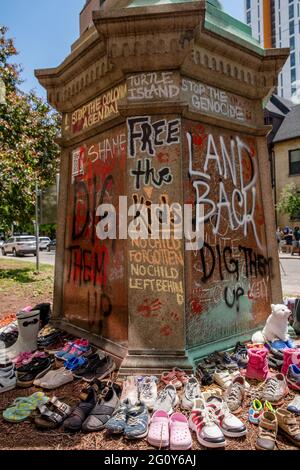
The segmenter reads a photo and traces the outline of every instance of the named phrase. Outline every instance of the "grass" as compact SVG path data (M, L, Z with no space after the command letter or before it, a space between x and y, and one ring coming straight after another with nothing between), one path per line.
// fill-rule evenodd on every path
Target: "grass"
M39 274L35 272L35 264L11 259L2 259L0 261L0 299L4 294L6 299L13 295L14 298L23 296L27 298L31 296L33 299L44 294L47 296L51 296L53 291L54 271L54 267L49 265L41 265Z

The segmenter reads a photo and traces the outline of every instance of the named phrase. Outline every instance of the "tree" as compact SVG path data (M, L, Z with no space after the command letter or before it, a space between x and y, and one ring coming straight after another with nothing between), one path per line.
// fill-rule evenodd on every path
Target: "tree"
M58 134L60 126L60 116L50 108L50 106L32 92L25 94L18 87L21 83L21 69L19 65L11 63L12 58L17 55L13 40L6 37L8 29L0 25L0 78L5 86L5 99L0 102L0 229L8 231L14 222L19 226L28 225L34 217L35 203L35 184L37 180L40 188L44 189L53 184L58 171L59 157L59 148L54 139Z
M278 212L289 215L290 219L296 216L299 216L300 212L300 194L297 190L296 183L290 183L285 186L282 191L279 202L278 201L277 208Z

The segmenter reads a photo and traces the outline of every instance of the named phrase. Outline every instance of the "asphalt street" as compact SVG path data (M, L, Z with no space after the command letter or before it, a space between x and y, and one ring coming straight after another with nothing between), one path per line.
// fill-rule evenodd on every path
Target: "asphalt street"
M284 296L300 296L300 256L296 256L292 257L290 255L286 255L280 258L280 267L282 283L283 293ZM50 253L44 251L40 253L40 263L42 264L55 265L55 251L51 251ZM20 261L36 263L36 257L31 255L26 255L23 257L14 258L13 256L8 255L3 259L16 259ZM0 259L4 257L0 253Z
M54 265L55 263L55 251L48 252L44 251L40 253L40 263L43 264ZM29 262L36 263L36 257L32 255L27 255L20 257L15 258L11 255L8 255L4 257L0 253L0 259L16 259L19 261Z

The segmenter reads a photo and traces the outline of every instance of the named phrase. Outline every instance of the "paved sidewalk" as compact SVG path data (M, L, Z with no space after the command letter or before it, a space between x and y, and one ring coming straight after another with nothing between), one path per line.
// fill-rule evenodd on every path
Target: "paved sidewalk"
M285 296L300 296L300 256L284 256L280 255L280 267L282 284L283 294Z

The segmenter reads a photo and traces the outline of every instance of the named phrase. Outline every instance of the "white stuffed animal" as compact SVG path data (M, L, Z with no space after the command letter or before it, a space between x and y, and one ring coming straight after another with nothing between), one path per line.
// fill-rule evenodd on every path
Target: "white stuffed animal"
M281 304L276 305L272 304L271 306L272 312L269 316L267 320L264 328L262 332L258 332L253 335L252 340L253 343L264 343L267 341L272 342L276 340L281 340L285 342L289 340L288 329L289 322L289 318L292 313L285 305Z

